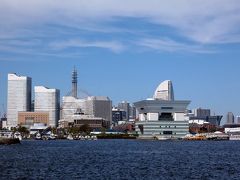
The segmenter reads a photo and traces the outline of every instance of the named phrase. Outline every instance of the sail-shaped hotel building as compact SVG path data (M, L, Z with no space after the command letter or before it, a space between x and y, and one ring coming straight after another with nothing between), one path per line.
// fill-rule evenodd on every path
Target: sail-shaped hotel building
M180 138L184 136L189 133L189 128L188 119L185 120L184 114L187 107L190 103L190 101L184 100L174 100L174 93L172 83L170 80L166 80L159 85L155 91L153 98L148 98L148 99L136 102L134 104L138 112L138 117L139 121L136 122L136 130L138 133L140 138L157 138L161 139L166 138Z

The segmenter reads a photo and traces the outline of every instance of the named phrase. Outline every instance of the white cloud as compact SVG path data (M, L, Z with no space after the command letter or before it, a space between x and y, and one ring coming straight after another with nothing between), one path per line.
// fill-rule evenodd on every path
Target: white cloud
M137 45L140 46L153 50L156 50L162 52L184 52L203 53L214 53L215 51L211 49L203 47L204 46L198 45L193 45L185 43L180 43L176 41L169 39L149 39L144 38L146 39L142 39L136 42Z
M55 42L53 42L49 44L50 48L57 50L60 50L68 48L81 48L92 47L108 49L114 52L118 53L124 50L124 46L119 42L113 41L86 41L78 39L72 39L68 40Z
M70 0L72 1L64 0L2 0L0 3L0 37L4 36L8 36L8 34L18 36L11 32L17 29L23 29L27 27L37 27L41 28L42 25L54 24L58 24L62 25L66 24L81 27L90 30L92 30L86 26L89 24L100 24L102 23L107 26L106 23L114 21L115 18L124 17L142 18L144 20L151 23L159 25L166 25L175 29L178 35L187 38L191 41L201 44L238 43L240 42L240 5L239 0L172 0L168 1L164 0L131 0L127 1L105 0ZM115 42L109 42L102 41L87 43L88 47L98 47L107 48L115 51L119 51L122 49L121 45ZM105 28L104 32L111 32L111 28L109 31ZM79 46L83 46L82 42L78 42ZM96 27L91 29L93 30L97 29ZM143 27L147 29L149 27Z

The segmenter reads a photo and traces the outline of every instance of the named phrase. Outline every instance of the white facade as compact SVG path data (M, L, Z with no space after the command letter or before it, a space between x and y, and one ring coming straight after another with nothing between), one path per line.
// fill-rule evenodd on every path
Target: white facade
M65 119L64 120L70 121L71 118L74 113L76 113L77 109L81 109L84 113L85 109L85 99L79 99L72 96L64 96L63 99L62 104L61 115L61 119Z
M43 86L35 86L34 90L35 92L35 99L34 108L35 112L49 112L49 125L53 127L56 127L58 123L59 117L59 105L60 93L58 89L50 89Z
M8 74L8 83L7 102L7 123L9 127L16 127L18 124L18 112L21 111L30 111L31 109L31 78L24 76L19 76L15 74Z
M170 80L166 80L160 84L155 91L153 98L158 100L162 100L173 101L174 99L174 95L172 83Z
M175 121L179 121L186 120L185 116L183 112L175 112L174 115L174 119Z
M157 121L158 120L159 114L157 113L147 113L147 120L153 121Z
M135 124L136 131L139 135L139 138L155 138L153 137L162 138L181 138L185 136L189 131L189 124L184 115L186 109L190 102L191 101L184 101L174 100L174 96L173 89L171 81L165 81L159 85L154 94L153 98L149 98L145 100L139 101L134 103L135 106L139 115L139 120Z
M61 113L61 119L66 121L70 122L72 117L77 111L79 109L86 115L92 115L95 117L100 117L107 121L110 126L112 119L112 104L111 100L107 97L101 96L92 96L88 97L85 99L80 99L70 96L64 96L63 99L63 101Z
M226 128L224 129L225 133L240 133L240 127L235 127L237 128Z

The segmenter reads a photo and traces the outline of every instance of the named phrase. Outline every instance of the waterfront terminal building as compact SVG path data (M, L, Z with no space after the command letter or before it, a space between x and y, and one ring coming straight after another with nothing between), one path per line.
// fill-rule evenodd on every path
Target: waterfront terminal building
M187 119L186 120L184 114L187 107L190 103L190 101L184 100L174 100L174 94L173 90L172 81L166 80L159 85L156 90L153 97L145 100L139 101L134 103L138 113L138 117L139 121L136 122L135 127L136 130L139 135L139 138L148 139L156 138L159 139L168 139L181 138L185 136L185 135L189 133L189 123Z

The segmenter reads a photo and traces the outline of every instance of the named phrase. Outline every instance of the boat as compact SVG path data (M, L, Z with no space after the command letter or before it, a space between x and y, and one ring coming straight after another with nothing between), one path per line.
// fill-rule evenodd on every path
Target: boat
M229 135L218 131L215 131L217 132L207 134L206 137L208 140L218 140L216 141L223 140L229 140Z
M187 140L195 140L193 141L206 140L207 139L205 135L198 134L194 135L191 135L189 134L187 135L182 139Z
M229 137L229 140L240 140L240 135L235 135L231 134Z
M171 140L172 137L168 136L170 137L166 136L153 136L153 139L156 140L164 141L167 140Z
M69 140L74 140L73 136L70 134L67 136L68 141Z
M17 131L13 134L13 137L19 139L21 142L22 138L21 133Z
M97 136L91 136L91 140L97 140Z
M38 132L35 137L36 140L42 140L41 134Z
M56 139L56 135L52 133L51 133L48 139L51 140L55 140Z

